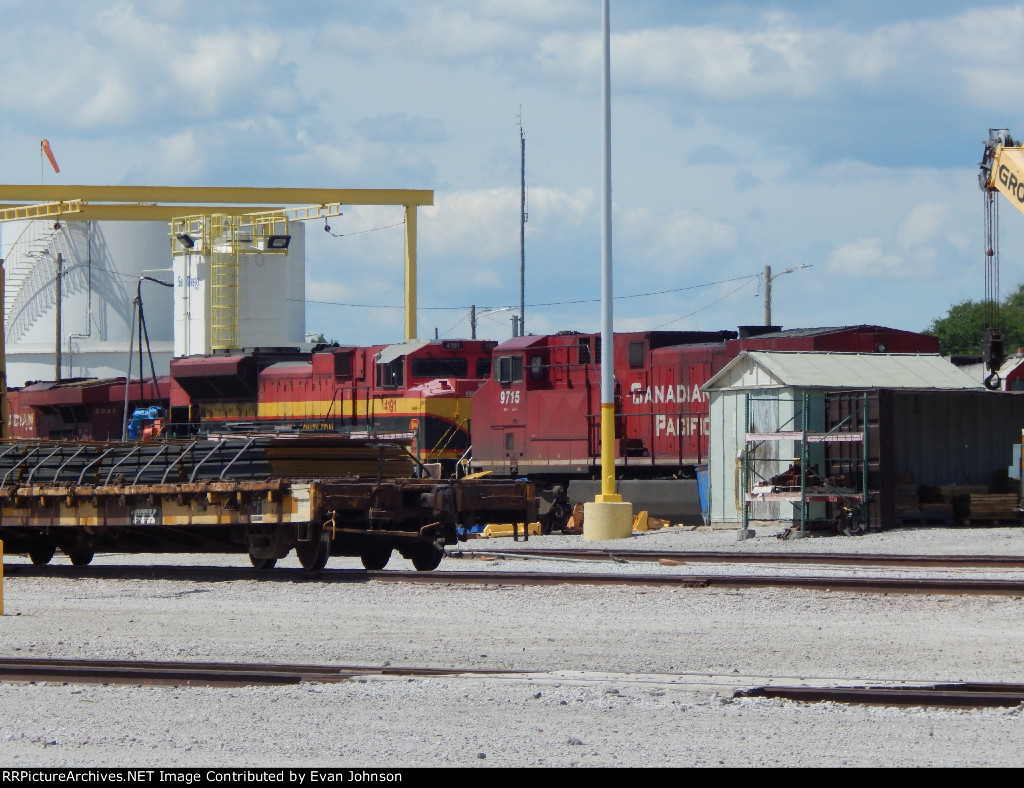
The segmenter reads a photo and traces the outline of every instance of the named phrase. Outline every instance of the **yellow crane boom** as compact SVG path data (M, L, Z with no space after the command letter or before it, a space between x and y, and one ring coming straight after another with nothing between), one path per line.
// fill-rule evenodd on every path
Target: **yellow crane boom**
M999 238L998 205L995 195L1000 193L1024 214L1024 150L1011 136L1008 129L989 129L989 135L980 164L979 184L984 193L985 243L985 324L982 336L982 354L984 363L989 372L984 381L987 388L994 390L1002 388L999 370L1005 359L999 316Z
M983 158L981 164L980 185L985 191L996 190L1003 194L1018 210L1024 213L1024 148L1014 141L1006 129L990 129L990 137L986 144Z

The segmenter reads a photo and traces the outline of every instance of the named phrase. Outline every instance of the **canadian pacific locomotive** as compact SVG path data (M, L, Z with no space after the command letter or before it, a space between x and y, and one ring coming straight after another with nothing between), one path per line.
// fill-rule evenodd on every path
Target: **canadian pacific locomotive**
M743 350L938 353L936 337L874 326L851 327L780 330L775 327L741 327L739 332L650 332L615 334L615 427L617 478L636 481L629 500L661 507L665 516L700 516L696 485L662 484L660 480L694 479L696 467L706 461L709 435L709 402L700 387ZM492 375L473 396L472 469L507 476L525 476L538 484L542 517L547 528L565 522L573 503L597 486L580 484L580 480L598 478L600 467L600 334L567 333L551 336L523 336L504 342L493 351Z

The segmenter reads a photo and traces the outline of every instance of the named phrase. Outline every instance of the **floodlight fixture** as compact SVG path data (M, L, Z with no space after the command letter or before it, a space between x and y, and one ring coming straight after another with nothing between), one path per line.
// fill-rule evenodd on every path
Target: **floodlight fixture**
M195 245L195 241L189 234L185 233L181 233L176 235L176 237L180 244L186 249L193 249Z

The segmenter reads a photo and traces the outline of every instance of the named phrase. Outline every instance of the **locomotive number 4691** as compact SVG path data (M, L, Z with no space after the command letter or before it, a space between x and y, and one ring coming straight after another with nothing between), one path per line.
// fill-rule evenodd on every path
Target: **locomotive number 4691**
M520 404L520 391L516 390L503 391L500 392L500 401L502 405L511 404Z

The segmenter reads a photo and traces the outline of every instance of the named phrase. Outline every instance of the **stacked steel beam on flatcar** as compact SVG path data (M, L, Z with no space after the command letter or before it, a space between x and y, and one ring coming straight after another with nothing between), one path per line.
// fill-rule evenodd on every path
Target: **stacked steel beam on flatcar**
M338 438L280 439L273 437L242 439L216 439L181 442L135 443L16 442L0 444L0 488L35 486L99 486L188 484L206 481L255 480L274 478L408 478L414 475L414 463L401 444Z

